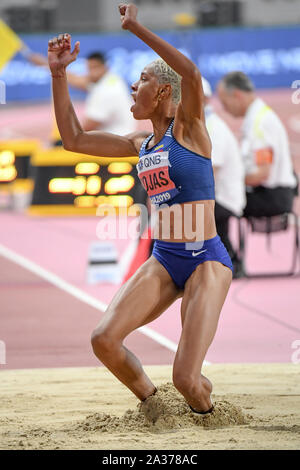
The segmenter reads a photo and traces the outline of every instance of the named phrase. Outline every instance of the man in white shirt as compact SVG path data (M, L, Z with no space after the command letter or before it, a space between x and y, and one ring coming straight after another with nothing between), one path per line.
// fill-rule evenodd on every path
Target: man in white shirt
M82 124L83 129L87 131L98 130L109 132L121 135L130 134L136 130L136 124L130 109L133 103L128 87L122 78L112 73L106 64L104 55L100 52L93 52L87 58L87 75L78 75L68 71L67 74L68 81L71 86L88 92L85 106L84 117ZM48 68L48 59L41 54L32 52L29 48L25 47L22 52L23 56L32 63L39 66L43 66ZM55 125L52 138L58 144L62 143L61 142L57 127Z
M238 216L242 215L246 202L244 176L244 168L237 140L227 125L216 113L213 108L209 103L212 92L209 82L204 77L202 80L205 99L205 109L206 125L212 144L212 161L215 180L215 192L216 196L215 213L217 231L227 250L233 262L235 274L237 275L241 264L234 250L229 237L229 221L232 216Z
M267 216L278 215L292 210L293 200L296 192L297 180L294 174L287 133L281 121L272 109L256 96L254 86L250 79L243 72L231 72L223 77L218 86L218 95L226 111L235 117L243 117L241 150L245 166L245 182L247 186L247 202L244 212L244 216Z
M87 91L88 93L85 105L83 128L88 131L91 130L99 130L116 134L123 135L128 134L136 130L135 122L130 110L132 103L132 99L127 85L121 77L110 72L105 62L104 54L98 52L90 54L87 58L88 75L82 76L76 75L72 73L68 73L68 81L71 86Z

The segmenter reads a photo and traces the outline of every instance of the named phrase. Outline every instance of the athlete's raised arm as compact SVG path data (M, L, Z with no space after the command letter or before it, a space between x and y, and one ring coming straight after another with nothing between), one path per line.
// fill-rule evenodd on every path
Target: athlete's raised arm
M138 155L138 145L141 141L137 133L129 136L118 136L113 134L97 131L84 132L77 117L70 99L68 88L66 70L67 66L76 59L80 49L80 45L77 41L71 53L71 37L68 33L54 38L49 41L48 52L48 61L52 77L53 95L54 104L57 123L64 147L66 150L98 156L119 157L126 157Z
M119 6L122 28L131 32L138 37L152 49L176 72L182 77L181 86L181 101L180 106L187 121L196 118L204 119L204 102L201 75L196 65L189 59L174 47L141 24L137 20L137 7L132 4L127 4L121 3Z

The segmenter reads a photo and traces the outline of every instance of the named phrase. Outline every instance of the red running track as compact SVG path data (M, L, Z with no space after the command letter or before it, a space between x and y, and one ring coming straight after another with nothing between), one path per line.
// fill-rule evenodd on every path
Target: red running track
M101 364L93 354L89 339L91 331L97 324L102 313L47 282L27 270L0 256L1 329L1 339L6 345L6 365L1 365L0 369L6 369L60 367L95 366ZM141 358L144 364L163 363L170 363L173 356L172 352L138 332L134 332L125 342L125 345Z
M0 323L0 340L5 341L7 348L7 364L1 368L20 368L94 365L98 364L90 345L90 333L101 317L102 312L77 299L3 256L0 256L0 284L1 300ZM290 362L293 350L292 343L300 338L299 317L299 278L271 280L239 280L233 282L222 312L216 337L207 354L207 360L215 363L234 362ZM16 214L2 213L0 217L1 227L6 229L0 232L0 254L10 250L30 260L101 302L108 303L119 286L109 284L89 285L85 282L88 249L91 241L96 239L97 218L48 218L36 219ZM144 364L171 364L175 353L140 332L134 332L126 341L127 346L134 351ZM180 336L180 307L178 301L158 319L149 325L151 329L177 344ZM273 266L283 263L290 250L287 240L288 234L283 234L274 241L272 256L266 259ZM265 242L258 237L249 256L249 263L262 258ZM128 242L115 240L120 257L126 249Z

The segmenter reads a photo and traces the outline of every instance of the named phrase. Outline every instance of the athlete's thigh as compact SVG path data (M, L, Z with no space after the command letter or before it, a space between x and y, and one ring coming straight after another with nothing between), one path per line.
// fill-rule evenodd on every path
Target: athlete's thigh
M184 291L181 309L182 327L182 331L178 349L178 357L185 357L185 363L193 367L200 367L209 346L215 334L221 310L230 286L232 277L231 270L220 263L215 261L208 261L198 266L187 282Z
M186 282L182 297L181 310L181 318L182 326L184 325L187 311L198 307L203 309L205 305L210 305L210 308L214 307L215 310L221 310L230 286L232 279L232 273L230 269L219 262L215 261L208 261L199 265Z
M180 294L177 288L166 270L152 255L123 286L119 290L112 300L98 326L97 329L108 331L116 338L121 339L125 338L130 332L152 321L160 315L167 307L173 303Z

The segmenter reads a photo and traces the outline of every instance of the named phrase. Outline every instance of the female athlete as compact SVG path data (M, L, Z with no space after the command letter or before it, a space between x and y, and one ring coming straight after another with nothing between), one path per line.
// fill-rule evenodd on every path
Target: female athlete
M182 297L181 312L182 331L173 366L173 383L195 413L209 413L214 409L211 400L212 384L201 372L203 361L215 334L220 313L232 280L232 266L229 256L216 231L214 215L214 183L211 159L211 144L205 125L201 75L195 64L172 46L142 25L137 19L137 7L132 4L121 4L119 8L122 28L133 33L161 57L144 68L138 81L132 85L133 106L131 110L135 119L151 119L154 131L145 141L145 135L138 132L127 136L119 136L99 131L83 132L69 97L66 73L66 67L75 60L79 52L79 41L71 53L71 38L69 34L60 35L49 41L48 58L53 81L53 95L57 122L65 149L96 156L119 157L139 156L138 170L139 176L151 199L158 209L157 234L152 255L118 291L92 335L92 345L95 354L104 365L142 401L156 392L156 388L144 371L138 358L123 345L123 340L134 330L152 321L162 314L177 298Z

